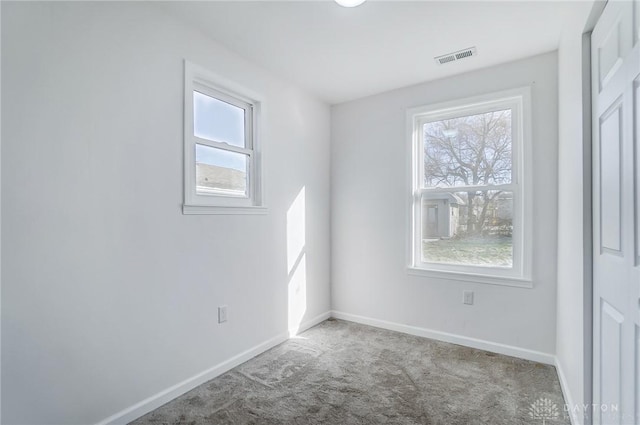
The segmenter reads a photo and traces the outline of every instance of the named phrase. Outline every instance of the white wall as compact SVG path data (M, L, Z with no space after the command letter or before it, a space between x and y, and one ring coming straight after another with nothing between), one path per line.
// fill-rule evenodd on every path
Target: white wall
M2 343L1 316L1 312L2 298L1 293L2 283L2 264L1 260L2 256L2 242L2 200L1 191L2 185L1 181L2 169L2 159L1 161L2 155L1 156L2 148L2 136L1 124L2 120L0 119L0 422L1 424L2 412L2 401L1 381L2 347ZM2 75L1 71L2 67L1 64L2 60L0 54L0 98L2 93L1 87ZM2 7L0 5L0 25L2 20L1 13ZM1 103L0 101L0 116L1 118ZM0 44L1 42L1 34L0 35Z
M584 267L585 245L585 214L589 214L583 210L585 199L583 191L583 170L582 83L582 38L580 34L564 37L559 48L559 149L558 226L558 273L557 328L556 355L569 398L568 403L583 403L584 373L585 364L584 323L585 272Z
M453 334L550 354L555 353L557 201L557 55L553 52L547 54L470 73L397 90L332 107L331 182L332 217L332 309L344 313ZM426 278L408 275L406 269L407 205L407 149L405 121L405 109L526 85L532 85L534 186L533 288L529 289ZM464 289L475 290L475 306L461 304Z
M575 18L573 25L568 25L561 40L558 52L559 133L558 218L558 276L556 347L556 361L566 401L570 406L574 424L591 424L591 417L578 407L592 403L592 318L592 269L591 173L590 32L605 6L605 2L588 2L583 5L582 10Z
M2 3L2 389L3 423L94 423L288 330L287 212L303 187L305 191L305 231L306 277L306 299L303 322L330 310L329 264L329 107L228 51L150 4L136 3ZM182 113L184 57L265 96L268 216L182 216ZM217 325L216 306L229 305L229 323Z

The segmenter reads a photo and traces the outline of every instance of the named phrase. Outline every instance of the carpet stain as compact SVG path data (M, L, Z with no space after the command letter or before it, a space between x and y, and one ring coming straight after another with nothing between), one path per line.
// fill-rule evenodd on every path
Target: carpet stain
M531 407L537 400L546 399L557 406L557 412L543 412L545 425L569 425L570 421L564 410L564 402L555 369L550 366L461 346L329 318L321 324L202 385L133 422L132 425L271 424L311 425L319 424L352 425L387 424L414 425L534 425L543 423L543 417L532 415Z

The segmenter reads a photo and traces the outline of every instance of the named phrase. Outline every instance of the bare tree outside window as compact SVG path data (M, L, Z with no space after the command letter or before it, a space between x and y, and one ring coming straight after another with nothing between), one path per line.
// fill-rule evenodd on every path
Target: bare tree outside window
M505 267L512 267L513 259L512 239L514 194L507 188L512 182L512 138L511 109L506 109L430 122L423 124L424 156L424 189L436 189L424 195L422 200L423 230L423 257L425 261L455 264L486 265Z

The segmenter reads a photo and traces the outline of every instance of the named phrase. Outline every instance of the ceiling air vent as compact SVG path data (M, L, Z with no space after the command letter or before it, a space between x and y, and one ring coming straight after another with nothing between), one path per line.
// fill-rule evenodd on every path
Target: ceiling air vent
M441 65L474 56L477 54L476 47L472 47L466 49L444 55L440 56L434 58L437 63Z

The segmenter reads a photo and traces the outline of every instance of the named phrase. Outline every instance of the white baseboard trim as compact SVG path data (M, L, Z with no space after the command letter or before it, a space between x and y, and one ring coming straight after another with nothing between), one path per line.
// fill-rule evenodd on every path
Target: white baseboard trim
M566 407L569 407L569 411L567 412L570 418L571 425L582 425L581 419L576 411L571 407L575 406L564 372L560 362L556 356L555 361L555 365L561 388L564 398Z
M96 425L115 425L126 424L150 412L204 383L226 372L260 354L284 342L297 333L300 333L314 326L331 317L331 312L326 312L303 323L295 330L291 330L282 333L235 356L219 364L158 393L97 423Z
M337 311L332 311L331 316L335 318L399 332L446 342L460 345L533 361L550 365L555 365L555 356L551 354L484 340L423 328L376 319Z

